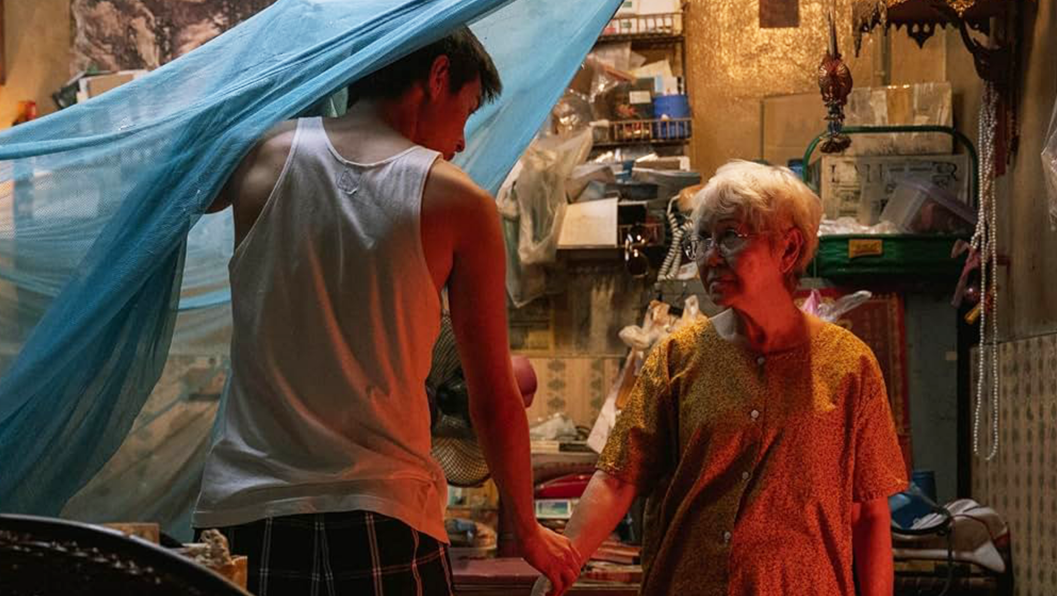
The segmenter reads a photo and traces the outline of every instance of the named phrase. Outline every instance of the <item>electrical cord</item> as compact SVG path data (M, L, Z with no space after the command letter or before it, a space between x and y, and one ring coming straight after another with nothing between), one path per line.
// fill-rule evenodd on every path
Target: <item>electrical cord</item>
M688 232L692 230L692 222L688 221L680 222L680 216L673 210L673 206L678 204L678 197L674 197L669 201L666 213L666 217L671 233L671 243L669 249L658 273L658 280L673 279L681 263L683 239Z
M946 537L947 549L947 576L943 588L936 596L947 596L953 584L954 567L953 562L953 544L952 539L954 518L950 511L943 507L932 505L932 512L940 516L942 520L938 526L916 529L904 528L893 522L891 528L892 533L913 537L918 537L938 534Z

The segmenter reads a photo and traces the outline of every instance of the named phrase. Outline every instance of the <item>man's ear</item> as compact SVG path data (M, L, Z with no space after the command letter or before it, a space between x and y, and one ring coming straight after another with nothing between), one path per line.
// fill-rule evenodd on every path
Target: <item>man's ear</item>
M434 60L430 70L427 89L430 99L436 99L443 96L449 89L450 83L450 58L446 55L440 55Z
M805 247L805 240L801 230L797 228L793 228L786 234L785 239L783 252L781 256L781 272L786 275L793 270L800 259Z

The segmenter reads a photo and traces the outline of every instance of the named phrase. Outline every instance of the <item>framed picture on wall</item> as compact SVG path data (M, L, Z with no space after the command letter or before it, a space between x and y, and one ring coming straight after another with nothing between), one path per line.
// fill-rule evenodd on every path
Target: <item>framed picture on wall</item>
M105 71L139 70L153 70L189 52L272 4L276 0L186 0L182 1L160 0L123 0L119 2L95 0L71 0L71 12L75 28L73 48L73 72L86 70L93 66ZM144 23L134 36L117 23Z

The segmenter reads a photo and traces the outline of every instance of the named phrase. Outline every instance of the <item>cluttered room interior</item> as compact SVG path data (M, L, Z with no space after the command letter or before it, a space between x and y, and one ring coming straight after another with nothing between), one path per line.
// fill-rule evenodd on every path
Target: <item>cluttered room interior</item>
M1057 0L0 0L0 594L696 595L1050 596L1057 588Z

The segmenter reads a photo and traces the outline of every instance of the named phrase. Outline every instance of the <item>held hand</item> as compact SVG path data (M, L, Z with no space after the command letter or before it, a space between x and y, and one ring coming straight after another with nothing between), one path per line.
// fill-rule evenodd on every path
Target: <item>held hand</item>
M559 595L555 595L551 590L552 586L549 580L545 576L540 576L534 584L530 594L530 596L561 596Z
M580 555L569 540L537 524L533 532L522 539L522 553L526 561L542 573L549 582L551 589L547 596L559 596L574 584L579 575L582 564ZM536 583L539 588L544 578ZM536 586L532 594L536 594Z

